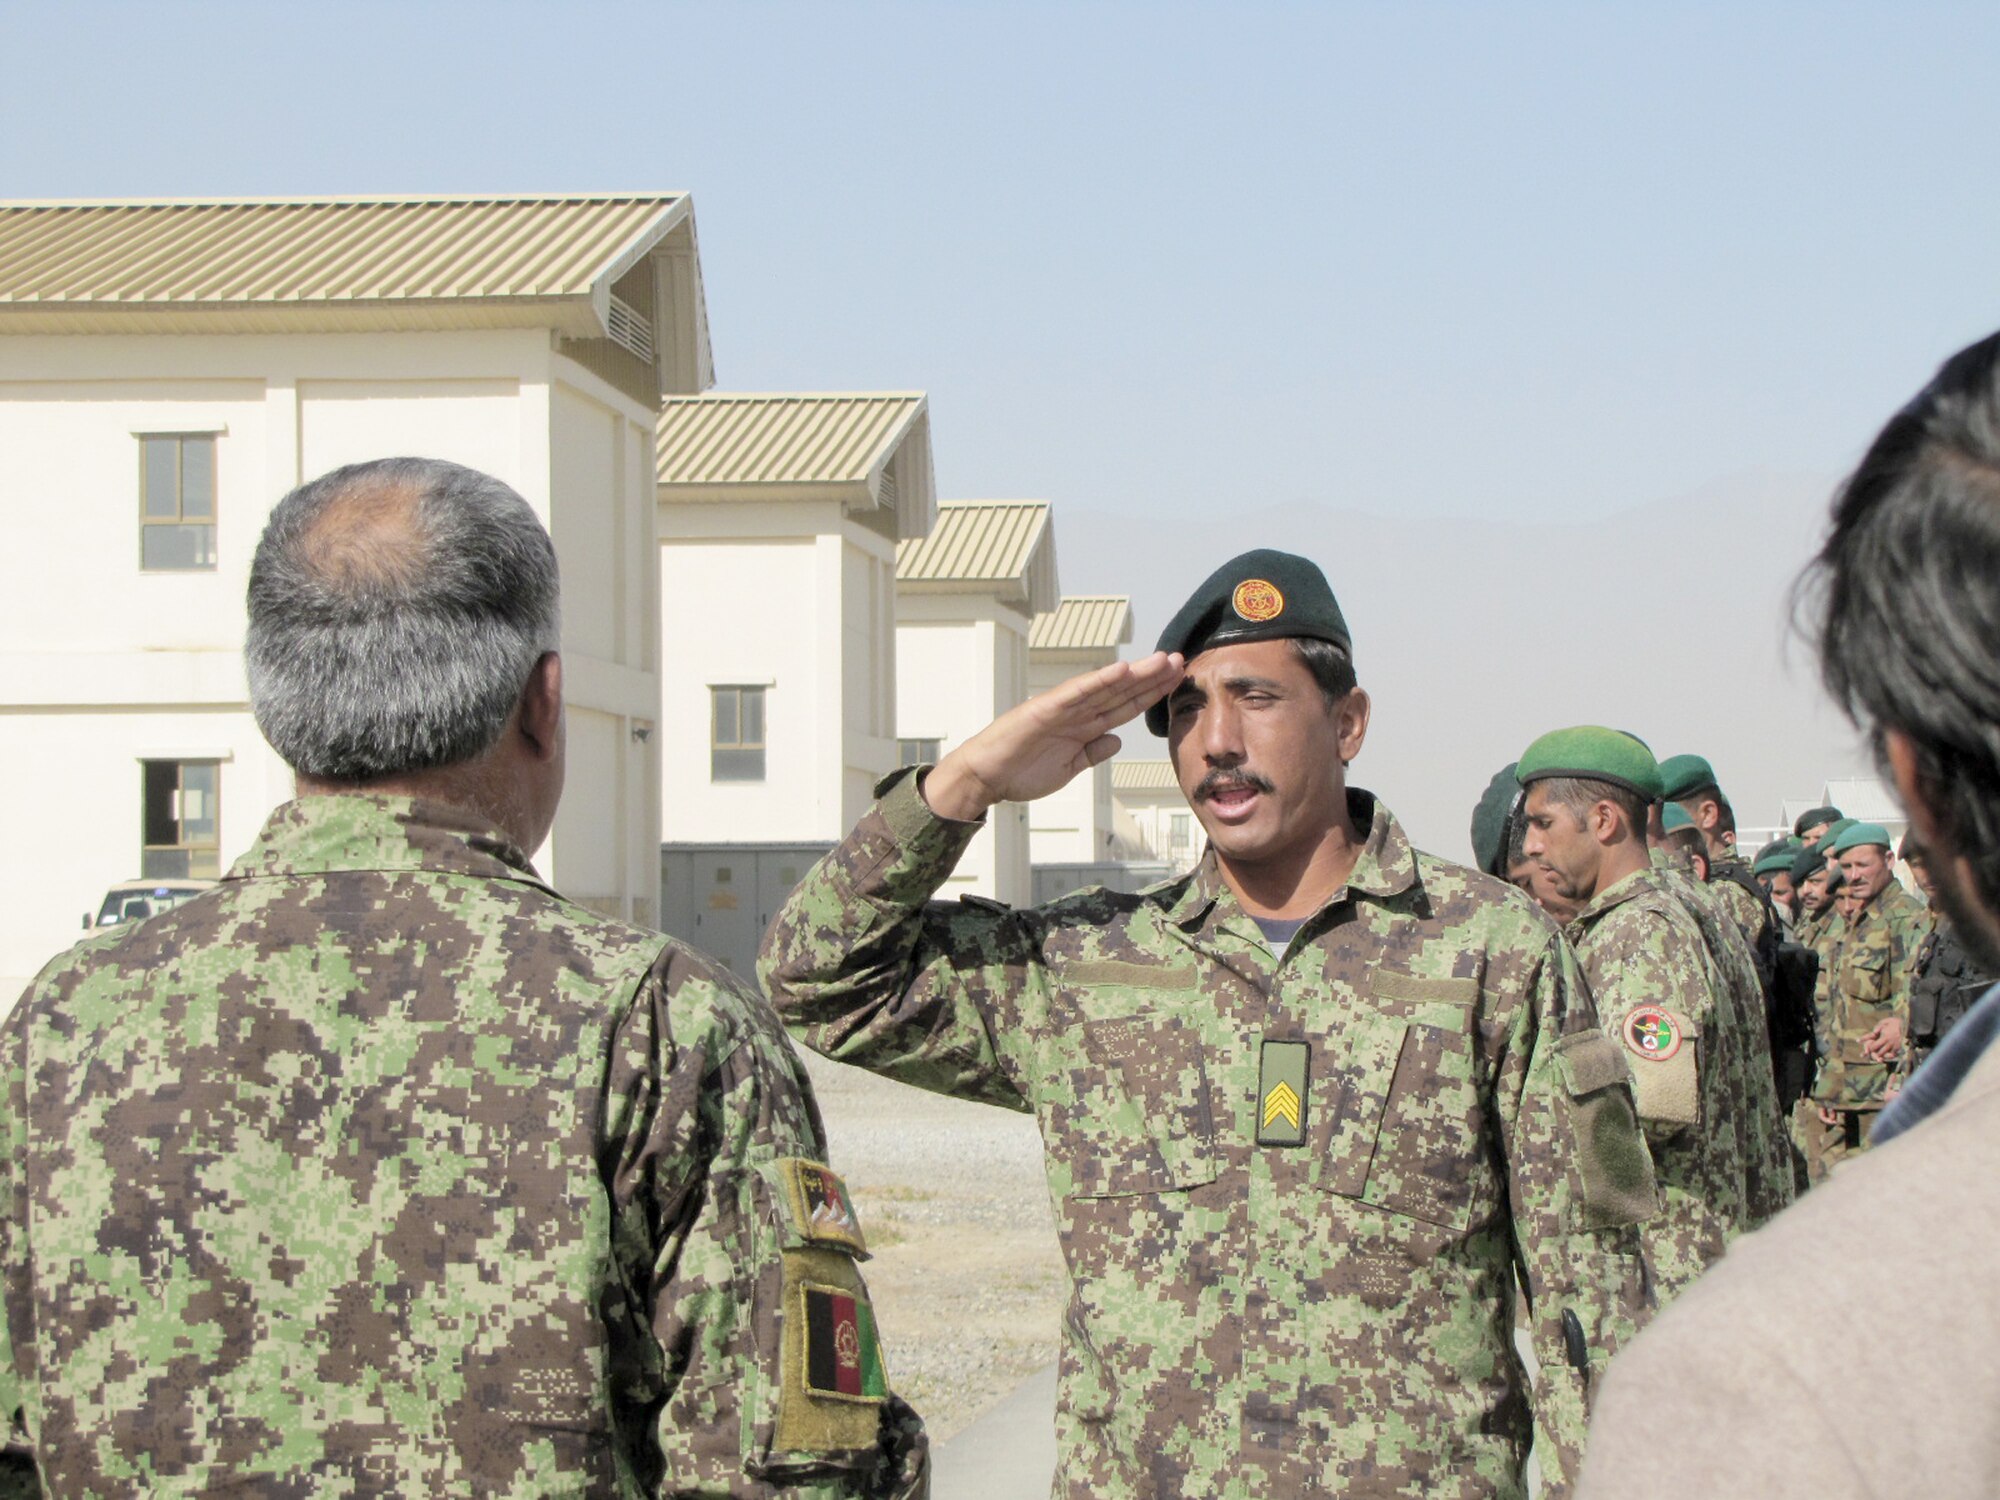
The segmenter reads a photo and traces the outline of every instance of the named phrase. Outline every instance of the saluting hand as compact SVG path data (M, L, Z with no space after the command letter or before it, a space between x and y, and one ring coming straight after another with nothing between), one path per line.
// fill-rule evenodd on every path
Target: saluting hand
M1029 801L1052 793L1083 771L1109 758L1122 744L1111 730L1140 714L1178 684L1184 664L1182 655L1157 652L1137 662L1120 662L1073 678L1007 712L943 758L925 779L922 795L939 816L972 822L1001 801Z

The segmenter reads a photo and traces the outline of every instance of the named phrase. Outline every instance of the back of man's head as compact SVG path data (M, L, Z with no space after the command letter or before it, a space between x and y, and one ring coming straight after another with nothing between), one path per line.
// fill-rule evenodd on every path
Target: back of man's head
M343 467L299 487L278 503L259 543L249 577L246 657L252 711L263 735L297 773L320 781L362 784L460 764L478 758L498 741L538 660L558 648L560 625L557 561L548 534L525 501L501 481L459 465L421 458L394 458Z
M1908 787L1935 824L1941 897L1952 907L1969 901L1984 909L1984 921L1966 920L2000 948L2000 351L2000 349L1998 334L1953 356L1927 388L1887 424L1835 501L1830 534L1805 581L1806 615L1817 638L1825 684L1851 717L1870 730L1879 758L1888 760L1885 739L1891 732L1909 749ZM1948 879L1945 855L1966 861L1967 879Z

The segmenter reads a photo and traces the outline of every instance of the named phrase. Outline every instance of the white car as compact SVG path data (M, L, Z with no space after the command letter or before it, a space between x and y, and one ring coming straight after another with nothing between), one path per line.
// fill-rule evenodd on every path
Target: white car
M170 909L213 887L216 881L201 879L164 879L160 880L135 880L115 885L108 890L94 919L86 912L82 925L85 930L101 930L127 922L142 920Z

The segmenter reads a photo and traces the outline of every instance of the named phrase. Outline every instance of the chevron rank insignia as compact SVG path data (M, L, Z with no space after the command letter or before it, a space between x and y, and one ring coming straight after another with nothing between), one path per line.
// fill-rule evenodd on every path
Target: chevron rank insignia
M1310 1067L1310 1045L1303 1041L1266 1040L1261 1045L1256 1141L1260 1146L1297 1147L1305 1142L1306 1106Z

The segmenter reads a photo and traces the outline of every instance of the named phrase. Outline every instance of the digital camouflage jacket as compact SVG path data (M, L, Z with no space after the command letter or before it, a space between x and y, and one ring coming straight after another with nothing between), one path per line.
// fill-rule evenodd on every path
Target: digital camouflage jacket
M931 815L909 773L898 773L846 841L813 868L767 933L760 973L791 1029L823 1053L926 1088L1036 1113L1071 1287L1062 1343L1057 1494L1068 1497L1519 1496L1530 1433L1530 1391L1511 1342L1517 1277L1527 1293L1542 1379L1534 1400L1548 1495L1562 1494L1582 1441L1588 1380L1649 1309L1635 1229L1656 1204L1623 1056L1599 1029L1570 952L1549 920L1505 883L1414 851L1386 807L1350 794L1366 844L1348 881L1275 958L1213 863L1137 895L1092 889L1030 911L979 900L927 905L976 830Z
M6 1459L15 1492L33 1492L32 1460L50 1494L113 1496L165 1489L296 1494L838 1496L896 1493L921 1483L922 1441L912 1414L886 1397L851 1225L814 1217L812 1204L840 1195L804 1072L765 1005L725 972L667 938L604 919L553 894L503 835L446 806L392 798L322 795L284 805L220 886L167 914L87 941L45 969L0 1033L0 1210L0 1401L12 1419ZM846 1327L859 1365L829 1373L825 1354Z
M1907 1028L1910 989L1923 943L1931 928L1928 910L1892 877L1884 891L1853 917L1826 931L1821 939L1833 953L1830 962L1822 958L1824 980L1819 990L1826 1054L1812 1097L1819 1103L1845 1110L1869 1111L1881 1109L1893 1065L1869 1060L1861 1049L1865 1037L1887 1016L1901 1016Z
M1757 1226L1792 1198L1792 1166L1783 1149L1762 995L1751 972L1748 990L1726 978L1695 918L1669 886L1670 877L1649 868L1630 873L1592 899L1565 929L1581 964L1606 1032L1622 1043L1633 1075L1637 1106L1654 1162L1663 1208L1642 1229L1664 1297L1679 1292L1722 1253L1727 1239Z

